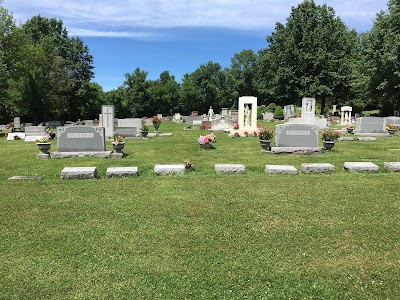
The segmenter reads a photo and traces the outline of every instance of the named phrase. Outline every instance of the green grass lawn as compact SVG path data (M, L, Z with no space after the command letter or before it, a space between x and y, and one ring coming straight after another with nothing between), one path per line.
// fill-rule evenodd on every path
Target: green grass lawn
M35 143L0 140L0 192L0 299L287 299L400 299L400 175L383 170L383 161L400 161L400 132L391 137L380 137L374 142L337 142L332 151L321 155L305 156L261 154L258 138L228 138L226 133L216 133L218 142L213 150L200 150L196 140L203 131L183 131L183 125L168 123L160 126L160 132L173 132L175 136L142 140L128 140L124 150L127 155L124 159L70 159L41 161L36 159L37 147ZM338 170L333 174L323 175L272 176L264 174L264 164L289 164L299 168L303 162L326 162L334 164ZM100 179L81 181L60 179L61 170L67 166L97 166ZM193 160L195 172L179 176L156 176L152 173L155 164L182 164L185 159ZM372 161L381 167L379 174L350 174L343 171L345 161ZM136 178L105 179L106 168L114 166L138 166L141 176ZM215 163L241 163L247 167L247 175L215 175L212 170ZM45 175L42 181L8 181L13 175ZM54 141L51 151L56 150ZM106 147L111 150L110 141Z

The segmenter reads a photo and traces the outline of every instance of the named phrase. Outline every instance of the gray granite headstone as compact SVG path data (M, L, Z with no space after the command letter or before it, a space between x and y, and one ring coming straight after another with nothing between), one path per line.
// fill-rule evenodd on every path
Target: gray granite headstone
M276 138L275 136L276 147L318 147L318 143L319 131L317 125L301 124L281 124L276 126Z
M94 125L94 121L92 120L84 120L84 124L85 126L89 126L93 127Z
M14 128L21 128L21 126L20 117L14 117Z
M61 121L55 120L50 121L48 122L48 126L51 128L56 128L60 126L62 126L62 125Z
M43 126L28 126L30 127L25 127L25 135L28 136L45 136L47 133L46 128Z
M142 125L142 120L138 118L128 118L124 119L118 119L118 127L134 127L138 128L138 132L141 129Z
M134 127L119 127L115 129L115 131L117 135L129 138L130 137L137 137L138 133L138 128Z
M362 117L358 119L357 130L357 132L362 133L386 133L386 123L384 118L378 117Z
M97 151L106 151L105 142L105 129L102 127L74 126L71 126L69 127L57 127L57 140L58 152L62 152Z

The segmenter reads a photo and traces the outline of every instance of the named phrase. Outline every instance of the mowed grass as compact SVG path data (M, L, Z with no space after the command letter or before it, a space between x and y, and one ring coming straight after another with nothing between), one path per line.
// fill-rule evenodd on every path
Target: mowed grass
M400 175L383 170L383 161L400 161L400 136L380 137L376 142L337 142L332 152L313 156L281 156L261 154L257 138L227 138L226 133L216 133L218 141L214 150L200 150L196 140L202 131L183 131L184 125L166 123L160 127L160 132L173 132L175 136L136 141L129 140L126 144L127 157L121 160L85 158L41 161L36 159L37 148L34 143L0 140L0 190L0 299L297 299L400 299L400 190ZM298 167L305 162L329 162L337 167L336 173L328 175L273 176L264 174L264 164L289 164ZM60 172L64 166L97 166L100 180L60 180ZM154 164L180 164L185 159L191 159L197 171L180 176L155 176L152 172ZM372 161L382 167L379 174L350 174L343 171L344 161ZM138 166L141 176L137 178L105 179L107 166ZM245 176L222 176L213 174L214 163L242 163L248 168ZM14 175L45 175L43 181L19 182L7 180Z

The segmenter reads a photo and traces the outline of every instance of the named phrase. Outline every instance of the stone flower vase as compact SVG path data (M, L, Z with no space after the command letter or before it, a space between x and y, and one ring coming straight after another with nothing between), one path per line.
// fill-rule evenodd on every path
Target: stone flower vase
M331 150L334 146L335 145L335 141L323 141L323 144L325 148L327 151Z
M40 151L40 153L45 154L49 154L48 151L50 150L51 146L51 142L46 142L48 143L37 143L38 147Z
M271 140L260 140L260 145L262 149L269 151L271 147L270 148Z
M125 142L120 142L117 144L113 142L112 144L114 149L116 153L122 153L123 147L124 149Z
M211 149L212 147L210 142L207 143L201 144L200 143L200 147L203 149Z
M153 124L155 129L158 134L158 130L160 126L160 123L156 123L158 122L154 123Z

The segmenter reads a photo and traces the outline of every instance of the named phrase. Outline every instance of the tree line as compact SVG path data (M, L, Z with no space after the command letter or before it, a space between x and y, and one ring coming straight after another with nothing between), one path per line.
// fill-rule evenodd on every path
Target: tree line
M194 72L185 74L179 83L168 70L161 73L158 80L147 80L148 72L137 67L132 73L125 74L125 79L121 86L109 92L103 92L102 87L93 81L93 58L80 38L70 38L61 20L35 16L20 26L16 26L11 14L0 5L0 122L7 122L16 114L35 123L52 119L69 120L97 118L101 104L113 104L116 109L116 116L120 118L150 116L156 113L171 115L176 111L186 115L195 110L205 114L211 105L217 112L221 107L236 108L238 97L247 95L256 96L260 105L274 103L280 106L291 104L301 105L301 97L315 97L320 105L322 114L332 104L352 106L357 113L365 109L379 109L382 115L392 115L394 110L400 110L400 0L390 0L386 11L378 13L370 31L361 34L349 29L328 5L317 5L314 0L305 0L292 10L285 24L276 23L275 30L267 38L267 46L256 53L252 50L244 50L233 55L230 67L224 68L217 62L210 61L199 66Z

